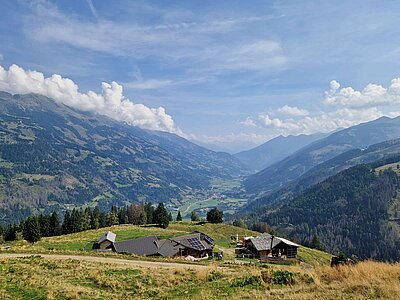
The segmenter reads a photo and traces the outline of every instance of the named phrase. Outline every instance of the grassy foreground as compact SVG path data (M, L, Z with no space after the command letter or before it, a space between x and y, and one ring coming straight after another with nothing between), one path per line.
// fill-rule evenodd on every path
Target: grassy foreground
M392 299L400 294L400 266L373 262L364 262L352 267L329 268L325 266L307 270L297 267L271 266L265 269L253 266L219 267L211 264L207 269L195 271L177 268L170 269L160 268L129 268L125 266L69 260L64 261L48 260L34 256L26 258L9 259L0 261L0 299L147 299L336 299Z

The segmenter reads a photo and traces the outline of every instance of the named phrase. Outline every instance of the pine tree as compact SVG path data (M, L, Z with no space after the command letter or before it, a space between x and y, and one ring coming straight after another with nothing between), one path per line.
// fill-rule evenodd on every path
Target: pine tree
M168 218L170 222L173 221L172 213L170 212L169 211Z
M64 218L62 226L62 233L64 234L68 234L73 232L73 229L71 215L69 211L67 210L64 215Z
M49 222L49 232L50 236L56 236L60 235L62 231L60 221L57 213L55 212L53 212L50 217Z
M40 232L42 237L50 236L50 223L49 225L50 220L48 219L50 219L49 215L40 214L38 218L39 225L40 227Z
M147 203L144 205L144 209L146 213L147 224L152 224L154 222L153 218L154 212L154 208L151 203Z
M109 226L118 225L118 217L116 212L112 210L107 214L106 219L106 226Z
M100 226L100 211L97 205L93 210L91 216L91 229L98 229Z
M153 222L157 224L163 228L167 228L168 227L170 218L168 217L170 216L165 208L163 203L159 203L159 204L155 210L154 213L154 218Z
M5 239L4 238L4 229L2 225L0 225L0 243L3 243Z
M40 228L39 222L37 217L31 216L33 217L28 217L25 221L23 227L23 231L22 231L24 239L33 244L41 239Z
M17 225L13 224L14 225L9 224L6 229L5 231L4 238L5 241L15 241L17 238L17 229L18 231Z
M179 209L176 219L176 221L182 221L181 213Z

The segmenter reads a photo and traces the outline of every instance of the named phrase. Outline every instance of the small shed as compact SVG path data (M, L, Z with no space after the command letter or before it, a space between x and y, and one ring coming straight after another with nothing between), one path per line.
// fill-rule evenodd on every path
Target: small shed
M110 231L109 231L100 237L100 238L97 243L98 245L98 249L103 250L104 250L108 249L110 245L111 245L115 242L116 236L116 234Z

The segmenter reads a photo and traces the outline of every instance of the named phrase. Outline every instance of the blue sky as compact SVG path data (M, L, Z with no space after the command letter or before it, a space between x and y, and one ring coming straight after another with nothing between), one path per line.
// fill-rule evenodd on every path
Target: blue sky
M172 131L214 149L225 149L231 152L250 148L278 135L325 132L367 121L386 115L394 117L400 114L400 49L400 1L148 1L109 1L105 0L79 1L7 1L1 1L0 18L0 64L4 70L0 78L0 88L11 91L35 91L50 95L56 95L47 82L37 91L33 80L30 87L20 76L11 83L11 74L32 70L43 73L45 78L55 74L72 79L81 93L70 102L61 96L60 101L95 111L97 102L100 108L96 112L107 114L107 107L115 98L105 96L107 90L140 105L130 106L123 102L123 107L110 116L146 128ZM90 106L78 103L87 100L86 94L89 90L105 95L100 101L96 95ZM112 83L114 80L118 85L102 86L102 82ZM13 63L22 69L9 70ZM156 110L159 106L166 110Z

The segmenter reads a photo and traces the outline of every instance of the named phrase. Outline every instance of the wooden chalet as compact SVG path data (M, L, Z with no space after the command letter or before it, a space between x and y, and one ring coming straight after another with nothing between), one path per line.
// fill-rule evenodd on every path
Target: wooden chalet
M269 258L297 258L297 249L301 246L297 244L284 238L278 237L265 233L260 236L255 238L251 237L251 238L245 240L244 245L247 251L251 253L256 257L257 257L261 260L266 260Z

